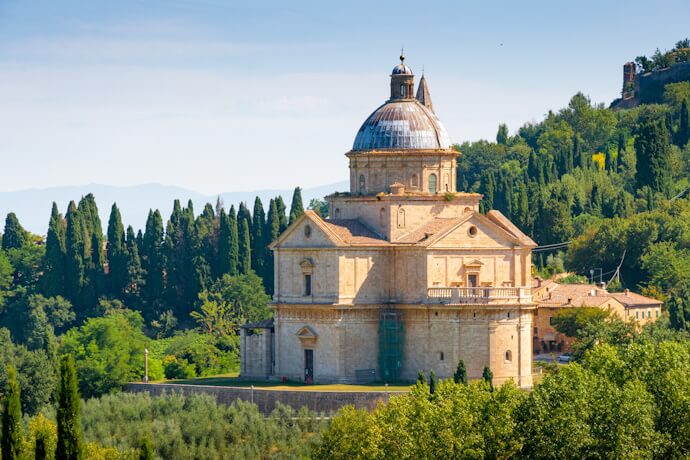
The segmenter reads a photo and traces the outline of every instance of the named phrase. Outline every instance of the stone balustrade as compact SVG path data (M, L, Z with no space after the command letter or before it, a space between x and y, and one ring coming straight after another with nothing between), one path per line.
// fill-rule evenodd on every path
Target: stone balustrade
M427 296L426 303L431 304L459 305L466 304L508 304L506 303L528 304L532 302L531 292L531 288L527 287L433 287L427 289Z

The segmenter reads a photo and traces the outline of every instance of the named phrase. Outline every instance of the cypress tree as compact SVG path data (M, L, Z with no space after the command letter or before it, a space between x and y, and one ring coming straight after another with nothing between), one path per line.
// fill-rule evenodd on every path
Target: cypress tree
M687 144L690 139L689 111L688 108L688 100L683 100L680 111L680 119L678 135L679 145L682 149Z
M506 124L500 124L497 131L496 140L497 144L502 145L506 145L508 140L509 135L508 128Z
M623 164L623 154L626 148L626 141L624 133L620 132L618 137L617 148L617 152L616 165L619 169Z
M166 281L165 290L167 299L169 304L177 307L180 301L183 289L183 277L184 273L182 269L183 263L184 242L182 232L182 210L179 200L175 200L172 213L167 223L166 227L164 248L166 272Z
M97 234L99 243L102 241L102 227L94 195L90 193L80 199L77 208L82 227L82 232L84 244L84 251L83 255L86 271L93 269L91 258L93 252L92 245L93 240L92 235Z
M140 228L137 232L136 237L136 242L139 254L141 255L143 251L143 233L141 229Z
M140 460L153 460L154 456L153 448L149 437L147 435L141 439L139 447L138 458Z
M20 389L17 379L16 369L9 364L6 369L7 371L7 379L6 386L3 397L2 414L1 457L4 460L12 460L19 459L22 443Z
M95 307L99 298L102 296L105 290L104 268L103 241L99 231L91 234L90 254L89 261L85 269L85 284L82 293L82 303L87 308Z
M58 387L57 392L57 438L56 460L82 460L83 454L79 421L79 406L80 402L78 393L76 372L73 359L70 355L64 355L61 359L60 363Z
M637 156L637 168L636 177L638 188L648 185L655 192L660 192L666 196L670 194L672 182L671 155L668 139L668 132L662 119L656 118L652 115L644 115L636 130L635 149Z
M298 218L304 213L304 210L300 187L296 187L293 193L291 205L290 210L289 221L288 225L290 225Z
M257 196L254 203L252 222L253 224L251 238L251 262L253 270L263 279L266 275L265 270L266 240L264 233L266 225L266 218L262 203L259 197Z
M235 276L240 273L239 262L239 246L238 223L235 211L234 206L231 206L228 216L230 236L229 235L230 253L230 275Z
M29 234L21 225L15 213L9 212L6 217L2 241L2 249L7 250L15 248L20 248L29 242Z
M217 277L219 273L218 256L218 246L219 220L216 218L213 206L207 202L202 212L195 221L194 237L196 241L193 244L196 254L204 258L204 260L208 265L214 277Z
M221 208L219 215L219 229L218 252L218 260L219 274L221 275L230 273L231 269L230 244L231 246L230 237L230 220L224 209Z
M468 382L466 367L464 361L465 360L460 360L458 363L456 371L454 374L454 382L457 383L465 384L465 386Z
M272 199L270 202L265 234L267 238L267 243L271 243L279 237L279 232L280 220L276 200ZM265 256L266 265L265 270L264 285L268 294L272 295L274 291L274 262L273 251L268 248L266 244L265 251L266 255Z
M420 370L421 371L418 371L417 383L420 384L426 384L427 381L424 372Z
M493 374L489 367L485 366L483 370L482 377L483 380L487 383L488 383L490 391L492 392L494 391L493 378Z
M488 172L482 175L482 186L481 191L483 194L484 209L487 211L494 208L495 197L496 189L495 178L493 172Z
M76 205L72 200L69 205L66 218L67 222L66 235L66 261L65 284L65 293L67 298L77 307L82 307L80 300L81 291L84 285L85 277L85 271L83 257L83 248L84 246L81 221L79 217ZM78 314L83 312L79 310Z
M280 221L279 230L281 234L284 232L288 225L286 214L286 206L281 195L276 198L276 205Z
M34 460L46 460L48 457L45 434L43 432L39 432L36 436L35 442L34 453Z
M144 234L142 244L141 260L145 278L145 282L142 289L144 296L150 307L155 303L159 303L162 299L164 294L164 273L165 269L164 244L164 235L162 217L158 210L154 211L150 210L148 215ZM155 318L162 311L150 312Z
M251 250L250 233L248 219L244 218L238 222L238 235L239 249L238 254L239 258L238 269L239 273L246 274L251 271Z
M672 328L681 331L690 329L690 305L686 305L687 303L681 295L673 294L668 302L668 305L670 324Z
M429 385L430 395L432 395L435 393L437 384L437 378L435 372L431 369L429 376Z
M64 294L65 270L65 260L66 254L65 243L66 223L62 216L58 210L57 204L53 202L46 240L46 250L43 263L43 276L41 280L44 294L49 297Z
M118 297L123 294L127 283L127 262L124 226L123 226L120 213L116 203L112 205L107 232L107 256L109 268L109 272L108 277L110 294Z
M142 268L135 234L132 226L128 226L126 234L126 269L127 277L124 292L132 307L138 306L141 310L141 288L144 283L144 274Z

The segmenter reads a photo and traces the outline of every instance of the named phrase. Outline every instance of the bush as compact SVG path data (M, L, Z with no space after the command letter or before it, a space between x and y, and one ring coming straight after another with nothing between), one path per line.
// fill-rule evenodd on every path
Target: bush
M187 331L178 333L170 338L160 339L151 344L151 356L161 359L171 356L180 361L180 365L186 363L192 367L194 374L188 377L214 375L233 372L237 372L239 368L239 338L235 336L225 336L219 337L208 334L203 334L196 331Z
M168 355L163 360L165 379L181 379L192 378L196 376L195 367L190 364L186 359Z

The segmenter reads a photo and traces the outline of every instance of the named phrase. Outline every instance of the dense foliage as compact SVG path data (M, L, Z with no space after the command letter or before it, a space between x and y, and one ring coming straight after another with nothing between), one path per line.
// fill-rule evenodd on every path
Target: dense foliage
M520 391L510 382L493 390L485 379L467 384L450 380L439 382L433 394L428 384L419 381L410 394L391 398L389 405L381 405L371 413L347 407L332 419L315 452L315 458L339 459L525 458L536 459L591 458L651 459L686 458L690 453L690 339L687 335L657 326L648 328L628 340L614 339L619 345L601 343L585 352L581 362L563 366L528 393Z

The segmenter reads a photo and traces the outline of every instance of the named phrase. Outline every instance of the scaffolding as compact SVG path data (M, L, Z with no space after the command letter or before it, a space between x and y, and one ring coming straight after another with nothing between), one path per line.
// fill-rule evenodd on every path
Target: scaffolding
M379 327L379 356L381 377L384 382L394 382L398 381L402 367L403 358L404 336L404 330L402 318L402 312L391 309L388 309L381 312Z

